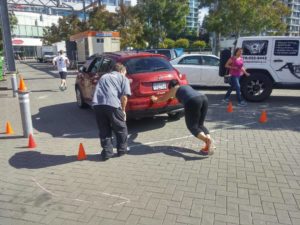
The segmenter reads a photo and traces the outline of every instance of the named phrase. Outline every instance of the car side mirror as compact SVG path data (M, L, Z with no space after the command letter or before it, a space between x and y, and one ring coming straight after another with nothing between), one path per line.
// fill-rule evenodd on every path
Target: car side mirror
M85 72L85 67L81 66L81 68L80 66L78 71L81 72Z

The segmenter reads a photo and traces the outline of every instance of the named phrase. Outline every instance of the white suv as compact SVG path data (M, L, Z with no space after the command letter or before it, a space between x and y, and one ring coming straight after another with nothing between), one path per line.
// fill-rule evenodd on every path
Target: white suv
M241 91L245 99L249 101L262 101L269 97L274 87L288 87L296 84L300 84L300 62L299 47L300 37L274 36L258 36L256 37L240 37L237 41L236 47L243 47L243 52L244 64L246 69L252 75L248 77L244 76L241 82Z

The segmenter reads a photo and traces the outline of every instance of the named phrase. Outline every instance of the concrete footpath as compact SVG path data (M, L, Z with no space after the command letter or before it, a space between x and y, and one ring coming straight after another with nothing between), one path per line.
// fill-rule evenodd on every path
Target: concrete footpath
M238 108L235 101L233 113L226 113L226 105L220 103L226 90L203 90L209 98L209 110L206 123L217 146L214 156L206 157L197 154L202 144L191 136L185 126L184 118L171 122L166 115L129 122L128 126L130 135L129 142L131 149L130 154L101 162L98 154L100 150L97 127L92 109L81 110L76 105L74 86L76 71L70 71L68 78L68 90L64 92L60 91L57 73L50 65L39 63L25 63L16 65L24 78L26 85L30 91L30 101L35 140L38 146L33 150L27 148L28 139L22 137L23 133L18 98L12 98L10 79L0 84L0 225L25 225L29 224L74 225L78 224L101 225L222 225L300 225L300 90L274 90L271 98L264 103L249 103L247 107ZM88 159L83 161L76 161L79 143L83 143ZM264 124L257 122L263 109L267 110L268 122ZM9 136L5 134L5 124L8 120L11 124L15 134Z

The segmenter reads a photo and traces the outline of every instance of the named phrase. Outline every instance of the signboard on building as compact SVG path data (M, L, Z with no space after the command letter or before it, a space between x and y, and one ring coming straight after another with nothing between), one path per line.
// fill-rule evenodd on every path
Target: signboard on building
M42 40L38 38L13 38L12 41L12 45L15 46L42 46Z

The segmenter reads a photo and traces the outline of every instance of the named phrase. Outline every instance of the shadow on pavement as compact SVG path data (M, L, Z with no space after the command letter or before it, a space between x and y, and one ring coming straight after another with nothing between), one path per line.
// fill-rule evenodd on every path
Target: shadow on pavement
M23 80L45 80L52 79L50 80L55 79L57 79L59 77L58 73L56 77L45 77L31 78L26 78Z
M210 93L206 94L209 100L209 110L206 119L207 122L211 122L215 123L214 129L222 129L225 127L236 126L240 125L244 127L249 129L270 130L276 129L287 130L300 131L300 96L272 96L268 99L263 102L248 102L248 105L245 107L238 107L235 94L232 94L231 99L233 103L233 113L227 113L227 104L221 103L224 96L224 92L220 91L219 93L213 94ZM267 111L268 122L263 124L259 123L259 118L263 110ZM230 129L236 129L234 128L227 128Z
M23 64L25 64L30 67L36 70L38 70L48 74L56 78L58 78L59 77L58 72L53 72L49 70L56 70L56 67L52 66L52 64L45 63L31 62L27 62ZM71 70L73 71L68 71L68 76L76 75L77 73L77 71ZM46 79L42 77L41 77L40 79Z
M19 152L12 156L9 160L9 164L15 168L19 169L23 168L32 169L37 169L54 166L70 163L75 162L77 162L77 156L55 155L44 154L36 151L26 151L22 152ZM100 155L87 155L87 160L90 161L100 161Z
M130 148L129 155L144 155L162 153L169 156L182 158L186 161L201 160L208 158L208 156L204 156L200 154L200 153L193 150L182 147L172 146L153 146L145 145L139 142L135 142L134 140L138 137L138 133L131 134L128 141L131 147ZM187 155L188 154L193 154L193 156Z
M20 169L24 168L29 169L38 169L70 163L77 162L77 156L73 155L72 156L60 155L55 155L45 154L35 151L25 151L14 154L9 160L9 164L16 169ZM142 155L158 153L163 153L170 156L183 158L186 161L197 160L201 160L207 158L206 156L202 156L198 153L189 149L184 148L180 147L168 146L158 146L152 147L144 145L140 145L138 148L136 147L132 149L129 153L129 155ZM95 154L93 155L87 155L87 161L102 162L106 162L101 160L100 154ZM199 156L192 156L184 155L188 153L192 153ZM109 160L114 160L114 156L113 158Z
M74 101L69 103L66 103L48 106L40 108L38 113L32 116L32 120L33 126L37 131L50 134L54 137L73 138L98 138L98 129L94 113L92 109L79 109ZM129 133L144 132L150 130L154 130L165 126L165 124L169 121L167 116L160 116L154 119L152 118L146 118L138 120L132 120L128 122L128 129Z
M16 139L23 138L25 137L21 135L13 136L9 135L11 136L4 136L0 137L0 140L9 139ZM0 134L5 134L5 132L1 133Z
M31 92L61 92L58 90L54 90L47 89L43 90L31 90Z

